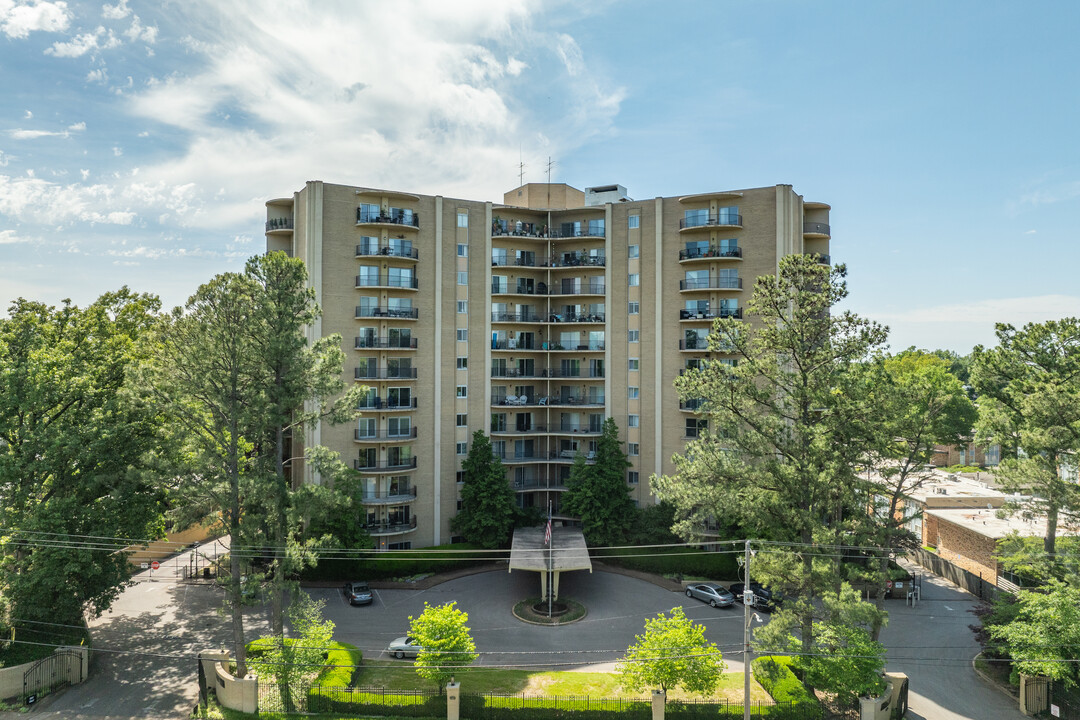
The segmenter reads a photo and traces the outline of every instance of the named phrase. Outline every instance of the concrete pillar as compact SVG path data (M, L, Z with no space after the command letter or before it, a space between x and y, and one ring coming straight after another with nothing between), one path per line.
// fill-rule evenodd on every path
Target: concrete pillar
M447 720L459 720L460 714L460 683L452 681L446 685L447 707Z
M548 573L549 572L545 571L540 572L541 580L541 599L547 599L547 589Z
M256 675L249 674L243 678L238 678L236 682L238 686L241 707L239 708L241 712L253 714L258 714L258 680Z
M652 720L664 720L665 716L666 700L666 692L662 690L653 690L652 695Z
M560 571L557 570L553 572L554 577L553 582L553 595L554 599L557 599L559 595L559 591Z

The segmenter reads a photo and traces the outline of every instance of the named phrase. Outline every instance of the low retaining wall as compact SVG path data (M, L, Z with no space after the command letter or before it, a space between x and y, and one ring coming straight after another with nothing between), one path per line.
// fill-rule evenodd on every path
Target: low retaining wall
M202 664L204 677L216 696L219 703L224 707L246 713L258 713L258 682L256 674L249 674L243 678L234 677L229 671L230 655L228 651L220 650L211 650L200 653L199 660Z
M53 670L55 685L82 683L88 675L89 656L89 648L82 646L64 646L57 649L54 655L57 665ZM10 667L0 668L0 698L6 699L22 696L24 691L24 676L29 669L42 661L36 661ZM42 687L28 688L31 693L38 693Z

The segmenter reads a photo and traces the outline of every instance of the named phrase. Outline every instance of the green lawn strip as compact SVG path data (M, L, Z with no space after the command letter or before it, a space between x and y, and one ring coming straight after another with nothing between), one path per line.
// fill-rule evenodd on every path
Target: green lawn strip
M463 668L454 675L461 684L463 693L501 693L512 694L526 692L537 695L564 695L606 697L634 697L639 695L625 690L619 685L619 676L611 673L509 670L479 667ZM418 678L411 662L368 661L354 679L354 686L386 688L391 691L402 691L433 687ZM738 673L725 673L713 697L742 702L743 676ZM751 702L768 702L770 695L753 679L751 685ZM700 695L685 693L680 690L673 690L668 693L669 700L702 699ZM642 693L639 697L648 698L648 694Z

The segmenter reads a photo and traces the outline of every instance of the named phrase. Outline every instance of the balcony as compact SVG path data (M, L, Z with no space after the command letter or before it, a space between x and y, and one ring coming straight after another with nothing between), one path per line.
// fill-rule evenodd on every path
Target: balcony
M363 527L370 536L384 536L404 534L415 530L417 525L416 517L414 516L406 521L394 522L385 522L365 524Z
M685 230L691 230L699 228L722 227L742 227L742 214L724 213L720 214L708 213L681 219L679 223L680 231Z
M385 337L360 336L355 338L355 349L417 349L417 339L410 337L395 337L391 336Z
M410 247L399 247L392 245L369 245L361 244L356 246L356 257L381 256L418 260L418 249Z
M590 283L585 286L577 286L579 285L567 286L555 285L548 289L547 295L552 296L594 295L606 295L606 285L602 283Z
M385 400L377 397L373 399L366 398L360 401L356 407L360 410L408 410L417 408L417 399L413 398L410 400Z
M266 221L265 226L265 233L271 233L281 231L292 231L294 228L294 220L290 217L285 217L283 218L273 218Z
M679 341L679 350L699 351L706 352L710 350L707 338L696 338L692 336Z
M542 282L538 282L531 286L520 284L512 287L508 284L501 284L493 282L491 286L491 293L496 295L500 294L521 295L535 295L544 296L548 294L548 289L546 283Z
M707 278L685 279L680 281L680 291L690 291L716 289L727 290L741 290L743 287L742 278L738 278L711 276Z
M509 350L530 351L539 350L535 342L525 342L515 338L503 340L493 340L491 343L491 349L496 350Z
M803 232L804 236L809 236L827 238L831 236L831 232L829 224L816 222L803 222Z
M355 380L411 380L417 378L417 368L373 368L357 367L355 370Z
M356 225L365 224L390 225L419 229L419 217L417 213L413 212L403 212L399 211L391 213L373 212L366 212L361 208L357 207Z
M742 309L737 307L735 308L722 308L717 310L696 311L681 309L679 317L680 321L705 320L712 320L716 318L731 318L742 319Z
M743 257L742 248L732 248L712 247L707 249L685 249L679 251L679 261L707 259L740 259Z
M418 279L415 277L407 276L373 275L375 276L355 276L355 288L382 287L417 290L418 288Z
M552 426L552 433L590 434L596 435L602 433L602 426L599 424L588 424L567 422L563 422Z
M542 239L552 237L552 233L548 233L546 224L513 220L492 221L491 237L521 237Z
M390 460L383 462L376 461L374 462L363 459L354 459L353 466L355 470L367 473L400 472L416 469L417 465L417 457L411 457L406 459L396 460Z
M356 306L355 315L355 319L374 318L385 318L399 320L418 319L418 309L412 308L406 308L368 307Z
M706 403L705 399L701 398L695 398L697 399L680 400L679 405L680 410L695 412L699 411Z
M535 313L526 311L514 313L508 312L491 312L491 322L530 322L534 323L543 322L542 318Z
M354 440L358 442L395 442L411 440L417 438L417 427L412 427L405 433L396 432L390 433L385 431L372 433L364 431L358 429L354 430Z
M605 398L601 396L582 396L574 395L564 396L554 395L546 398L546 405L562 407L566 406L579 407L592 407L601 408L605 406Z
M809 253L804 253L804 255L815 258L819 264L830 265L831 263L831 259L830 255L821 253L807 252Z
M513 489L517 491L554 490L562 491L566 490L565 481L559 478L525 478L512 480Z
M601 312L594 312L592 313L584 313L580 314L572 313L552 313L548 319L549 323L605 323L605 313Z
M605 341L591 341L587 343L576 344L566 344L562 342L546 342L542 343L542 350L551 351L583 351L587 352L592 351L605 351Z
M361 504L366 505L389 505L410 503L416 500L417 491L415 486L407 485L403 487L400 486L394 489L386 491L375 491L363 492L360 497Z
M548 369L532 370L524 370L517 368L506 368L492 367L490 376L493 378L537 378L548 377Z
M508 434L512 435L537 434L542 434L548 432L547 425L530 425L526 427L506 427L505 424L501 425L497 424L492 424L490 430L491 434Z
M547 373L544 377L561 379L562 378L585 379L602 379L606 376L603 370L593 369L553 369L547 371Z
M544 259L547 267L554 268L597 267L605 267L606 263L606 256L602 255L592 255L587 253L577 252L567 253Z

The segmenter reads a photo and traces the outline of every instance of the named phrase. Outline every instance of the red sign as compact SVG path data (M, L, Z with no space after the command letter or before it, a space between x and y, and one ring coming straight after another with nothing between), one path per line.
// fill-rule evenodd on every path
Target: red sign
M155 570L159 569L160 565L160 563L156 560L151 563L151 570Z
M886 584L887 589L891 589L893 586L893 582L891 581L887 581Z

